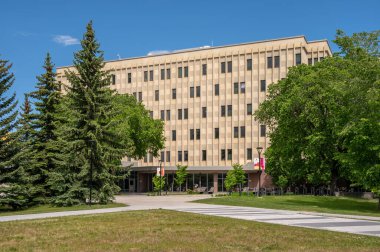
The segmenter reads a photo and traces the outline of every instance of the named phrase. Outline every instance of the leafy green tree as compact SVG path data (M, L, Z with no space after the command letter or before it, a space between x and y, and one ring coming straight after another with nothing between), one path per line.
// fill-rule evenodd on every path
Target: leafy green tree
M225 186L228 191L231 191L237 184L239 187L239 195L241 196L242 183L243 184L244 184L246 180L246 175L243 169L243 166L239 164L233 164L233 169L228 171L227 174L226 179L224 182Z
M166 184L165 177L166 176L160 176L162 177L155 175L152 180L154 188L154 191L157 193L164 190Z
M51 181L63 181L64 187L54 183L56 189L60 189L62 193L53 200L53 204L64 205L83 203L89 198L89 187L93 188L92 197L96 202L103 203L111 202L113 195L120 190L116 183L118 176L115 175L121 164L121 158L125 155L126 151L123 144L118 140L122 138L120 133L113 130L117 112L112 105L112 100L115 92L110 89L111 76L108 71L104 71L104 58L99 44L95 38L95 34L91 22L87 26L87 30L81 42L82 49L74 54L74 69L65 73L69 83L67 87L67 109L71 114L65 127L65 134L61 134L65 152L62 165L59 169L65 173L54 173ZM66 178L64 174L75 174Z
M49 197L51 194L49 186L47 182L49 175L55 168L54 158L58 152L58 148L51 148L51 142L55 141L57 137L55 133L56 127L56 108L60 100L60 86L55 79L54 67L49 52L46 56L43 68L44 68L45 72L37 77L38 82L36 86L36 91L30 93L30 95L33 99L36 113L30 115L34 136L31 142L33 153L29 164L34 167L33 174L38 177L35 186L40 188L41 194L42 196Z
M9 95L8 92L15 80L13 73L9 72L12 66L7 60L0 59L0 206L6 206L17 207L24 204L24 202L18 203L14 201L16 194L12 194L13 189L18 190L12 186L15 185L12 174L17 168L13 162L18 151L17 141L18 143L18 137L14 130L18 123L17 118L18 113L16 109L17 103L15 93Z
M188 166L184 166L184 165L177 164L177 168L175 180L176 184L180 187L180 191L182 191L182 186L184 182L185 182L188 175L188 171L187 170Z

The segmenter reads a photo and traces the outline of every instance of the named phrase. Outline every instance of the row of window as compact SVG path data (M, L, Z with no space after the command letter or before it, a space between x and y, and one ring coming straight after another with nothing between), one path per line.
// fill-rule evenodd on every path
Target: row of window
M200 140L200 137L201 133L200 129L190 129L190 140ZM265 137L266 135L266 125L260 125L260 137ZM245 138L246 134L246 130L245 126L240 126L240 138ZM234 127L234 138L239 138L239 127ZM219 139L219 128L214 128L214 137L215 139ZM176 135L176 130L172 130L172 134L171 139L172 141L176 141L177 133Z
M221 154L220 156L222 161L227 160L232 160L232 149L221 149ZM177 161L179 162L183 162L181 161L187 162L189 156L188 151L178 151L177 154ZM171 155L170 151L161 151L160 157L162 162L170 162L171 160ZM247 148L247 160L251 160L253 159L253 155L252 148ZM149 162L153 162L153 155L149 154L151 155L146 155L144 159L144 162L148 162L149 158ZM207 161L207 150L202 150L202 161Z
M232 116L232 105L227 105L227 113L226 112L226 106L222 104L221 109L221 117ZM185 109L178 109L177 117L179 119L177 120L188 119L188 108L183 108ZM161 110L161 120L167 120L167 121L171 120L171 110ZM207 118L207 107L202 107L202 111L201 112L202 118ZM252 104L247 104L247 115L252 115ZM153 119L153 111L150 111L150 114Z
M280 68L280 56L271 56L267 58L267 68ZM232 61L225 62L221 62L220 68L220 72L223 73L230 73L232 72ZM170 79L171 77L171 68L161 69L161 80ZM188 77L188 66L183 67L178 67L178 78ZM152 69L148 71L144 71L144 82L153 81L154 79L154 73ZM295 64L299 66L302 62L301 53L297 53L295 56ZM253 64L252 59L247 59L246 63L246 67L247 71L251 71ZM207 64L202 64L202 75L207 75ZM132 83L132 78L131 73L128 73L128 83ZM115 75L112 75L112 84L116 83ZM310 65L312 64L312 60L313 59L309 58L308 64ZM314 58L314 63L318 62L318 58ZM319 59L321 60L324 58L322 57ZM227 62L227 67L225 66Z
M313 65L313 61L315 65L317 62L318 64L318 62L323 60L325 58L323 57L318 57L320 58L316 57L314 58L308 58L308 65Z

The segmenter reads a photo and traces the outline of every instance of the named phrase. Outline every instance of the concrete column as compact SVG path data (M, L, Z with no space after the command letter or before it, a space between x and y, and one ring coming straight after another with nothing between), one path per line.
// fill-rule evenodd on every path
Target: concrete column
M213 175L213 181L214 179L213 183L214 189L214 193L218 192L218 175L219 174L215 173Z

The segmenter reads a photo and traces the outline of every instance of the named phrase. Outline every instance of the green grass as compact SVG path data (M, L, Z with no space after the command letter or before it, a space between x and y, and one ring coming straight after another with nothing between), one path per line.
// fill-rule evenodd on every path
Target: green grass
M56 207L49 205L40 205L31 207L26 209L18 210L13 210L10 208L0 208L0 216L19 215L30 214L43 213L54 212L71 211L84 210L95 209L108 208L117 207L121 207L126 206L125 204L117 203L111 203L109 204L104 205L96 204L91 206L91 207L87 205L82 205L67 207Z
M323 196L306 196L302 195L286 196L264 196L260 198L246 195L241 196L235 195L229 196L217 197L195 201L195 202L202 203L224 205L241 206L256 207L260 208L277 209L304 211L340 214L376 216L380 218L380 212L377 208L378 200L369 200L343 197Z
M6 251L130 251L267 251L379 251L380 245L380 238L374 237L286 226L227 218L163 210L154 210L150 211L136 211L95 215L78 216L24 221L5 222L0 224L0 251Z

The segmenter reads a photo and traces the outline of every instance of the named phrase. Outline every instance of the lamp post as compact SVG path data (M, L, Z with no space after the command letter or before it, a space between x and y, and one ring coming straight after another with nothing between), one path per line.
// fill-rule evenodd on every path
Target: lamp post
M162 166L162 161L160 158L159 162L160 170L159 168L160 178L160 185L159 194L161 197L161 193L162 181L162 170L161 172Z
M260 190L261 182L261 155L263 148L264 147L258 146L256 149L258 153L259 159L259 182L258 189L259 187L258 193L259 198L261 195L261 188Z

